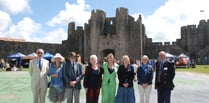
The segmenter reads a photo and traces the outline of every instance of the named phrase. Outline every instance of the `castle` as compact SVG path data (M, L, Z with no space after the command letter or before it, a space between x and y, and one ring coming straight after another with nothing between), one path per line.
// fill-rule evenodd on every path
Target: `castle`
M0 40L1 49L0 54L1 52L0 58L5 58L10 54L14 53L14 51L23 53L28 54L36 51L37 48L42 48L46 51L53 53L59 52L63 55L67 57L70 51L74 51L81 54L83 61L87 61L91 54L96 54L100 60L109 53L113 53L116 58L120 60L122 56L126 54L130 56L130 58L135 59L140 59L142 55L146 54L151 58L157 58L159 51L163 50L170 53L175 55L179 55L180 53L184 53L189 56L193 59L195 59L197 63L202 63L202 58L209 56L209 21L201 20L198 26L194 25L190 25L181 27L181 38L170 44L170 42L152 42L152 38L147 38L145 31L145 26L142 22L141 15L139 15L138 19L134 21L134 18L128 14L128 8L116 8L116 17L106 17L106 13L101 10L94 10L91 12L91 16L88 22L84 24L84 27L79 26L75 27L75 22L70 22L68 26L68 36L67 40L63 40L61 44L52 44L32 42L18 42L6 41Z

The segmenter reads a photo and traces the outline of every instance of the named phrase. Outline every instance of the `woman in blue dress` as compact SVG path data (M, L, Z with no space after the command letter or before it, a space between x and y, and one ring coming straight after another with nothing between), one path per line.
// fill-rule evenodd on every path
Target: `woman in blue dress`
M64 90L63 77L63 73L62 71L65 65L64 64L64 58L60 55L62 54L57 53L56 54L52 59L52 63L50 65L48 73L48 77L49 75L51 79L50 81L49 88L49 93L48 97L51 102L56 103L62 103L60 102L64 101Z
M122 63L119 67L118 73L119 85L117 93L115 100L115 103L135 103L135 97L133 85L133 81L135 76L134 68L130 65L130 60L128 56L126 55L125 54L122 58Z

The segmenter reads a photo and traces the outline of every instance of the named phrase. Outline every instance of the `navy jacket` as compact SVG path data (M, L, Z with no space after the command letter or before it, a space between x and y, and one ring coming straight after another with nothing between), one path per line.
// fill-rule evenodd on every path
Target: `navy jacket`
M129 65L126 69L124 65L120 65L119 68L118 73L119 85L120 87L124 87L123 84L125 83L129 83L128 87L133 87L133 80L135 75L134 70L135 69L131 66Z
M152 84L153 76L153 67L152 66L147 64L148 65L141 64L141 65L139 68L138 66L137 73L138 84L141 85L145 83L148 83L146 84L150 85Z
M73 73L72 66L71 62L69 61L70 62L66 62L65 69L64 67L63 73L65 85L66 88L73 88L70 86L70 82L73 81L75 81L76 79L77 83L75 86L76 89L81 89L81 81L83 77L82 69L82 65L76 62L75 63L74 65L75 69L75 73Z
M165 61L165 63L163 65L162 71L160 77L160 81L159 83L157 79L159 75L160 66L160 62L158 61L157 60L156 67L156 72L155 85L155 89L161 88L162 89L171 90L175 87L174 86L173 80L175 76L175 66L173 62Z

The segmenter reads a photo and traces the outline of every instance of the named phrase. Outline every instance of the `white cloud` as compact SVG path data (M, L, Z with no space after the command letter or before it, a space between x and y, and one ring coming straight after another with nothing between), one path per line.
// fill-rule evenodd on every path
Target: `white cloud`
M3 32L2 31L1 37L16 38L20 39L24 39L28 41L34 41L33 38L34 34L39 33L39 32L41 28L41 24L34 22L31 18L27 17L25 17L25 18L17 23L17 25L13 24L9 27L7 31Z
M198 24L200 19L205 19L205 15L203 14L206 14L206 17L209 17L209 8L208 3L209 5L209 0L168 0L165 4L156 10L153 14L148 16L143 20L146 28L146 30L148 37L153 38L153 41L157 42L160 41L176 41L177 38L180 38L180 30L181 26L184 26L194 24ZM200 10L205 10L205 12L200 12Z
M17 14L23 12L27 12L31 13L32 11L29 4L29 0L0 0L0 9L1 9L12 14Z
M45 41L43 42L50 43L60 43L63 41L61 40L66 40L67 39L67 35L66 31L62 28L59 28L55 30L47 33L47 34L43 39L42 37L42 42Z
M5 32L10 24L11 24L12 21L10 15L8 13L1 11L0 12L0 34L3 32Z
M57 28L57 25L54 30L46 30L47 27L43 28L42 29L42 24L36 22L29 17L25 17L21 20L14 24L12 21L12 18L11 18L9 13L14 14L27 11L28 10L30 10L30 6L29 8L28 3L29 0L16 0L23 3L17 3L15 0L14 2L10 0L0 0L0 9L1 9L5 10L3 11L0 10L0 37L13 38L19 39L23 39L27 41L35 42L54 43L61 43L62 41L67 39L67 34L63 28ZM20 6L13 5L16 4ZM81 1L80 4L83 4ZM19 7L22 6L22 8ZM67 25L66 23L65 27Z
M23 18L23 19L16 24L11 24L11 20L8 14L5 13L0 11L0 37L12 38L19 39L23 39L27 41L34 42L52 43L61 43L62 41L67 39L67 34L63 28L59 28L55 30L51 31L42 31L42 25L38 23L37 23L30 18L28 17Z
M69 22L73 21L77 23L75 24L81 26L83 25L87 22L90 17L91 12L89 12L89 10L90 6L84 2L86 1L84 0L77 0L77 4L71 4L68 2L66 2L65 6L65 10L60 11L58 15L54 16L47 24L51 26L59 25L63 25L66 26Z
M139 17L139 15L141 15L142 23L143 23L145 17L144 16L142 13L138 13L131 15L131 16L135 18L135 21L137 21Z

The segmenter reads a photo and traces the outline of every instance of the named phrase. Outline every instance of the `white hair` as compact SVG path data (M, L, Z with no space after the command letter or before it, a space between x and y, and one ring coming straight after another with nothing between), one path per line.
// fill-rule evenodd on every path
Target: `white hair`
M149 61L149 57L147 55L143 55L142 59L141 60L145 59Z
M97 56L93 54L93 55L90 56L90 60L93 58L95 58L97 62L98 59Z
M161 51L160 50L159 55L164 55L165 56L166 55L165 51Z
M36 53L41 52L44 54L44 50L40 48L38 49L37 49Z

